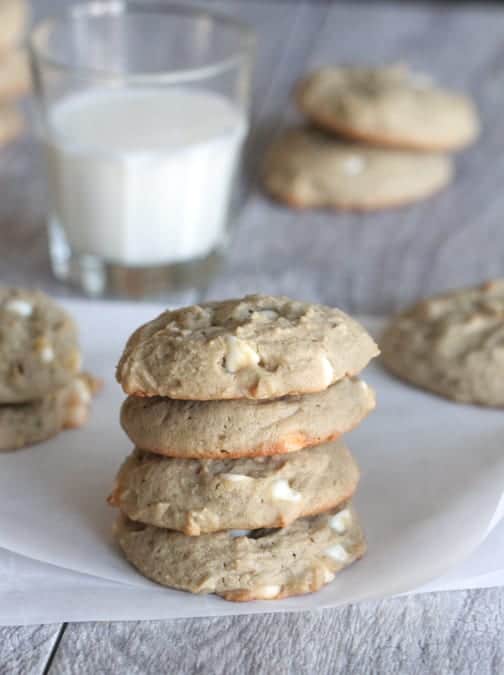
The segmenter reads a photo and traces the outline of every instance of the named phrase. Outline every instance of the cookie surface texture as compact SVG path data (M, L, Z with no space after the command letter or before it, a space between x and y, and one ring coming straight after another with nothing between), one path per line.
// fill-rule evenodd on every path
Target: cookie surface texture
M131 396L126 399L121 410L121 424L131 440L138 447L172 457L216 459L262 456L287 453L334 439L356 427L375 406L375 395L371 388L359 379L346 377L322 392L262 401L243 399L223 401L180 401L161 397L143 398Z
M77 330L74 322L66 312L46 295L38 291L0 288L0 403L13 403L30 401L39 399L70 382L79 371L81 358L78 345Z
M324 130L357 140L382 146L388 145L398 148L428 151L452 151L463 147L474 141L479 132L478 115L470 99L460 94L435 86L426 75L414 73L402 65L374 68L350 67L325 67L313 73L299 83L294 94L298 107L309 120Z
M359 373L378 352L377 346L360 324L338 309L295 301L281 296L253 295L240 299L202 304L164 313L135 331L128 341L115 375L126 393L139 396L163 396L178 399L202 400L247 398L258 399L276 398L287 395L322 391L345 376Z
M0 451L15 450L41 442L54 436L62 430L81 427L87 420L92 396L100 387L99 382L86 373L77 376L68 384L58 389L39 400L26 403L8 404L0 405Z
M265 158L263 180L266 190L275 198L293 208L328 208L359 211L370 211L402 206L430 196L448 184L453 176L453 164L451 159L442 155L387 150L363 146L337 139L310 128L292 128L275 140Z
M29 92L31 83L27 57L24 51L20 50L16 50L4 55L0 55L0 100L5 101L18 98Z
M335 574L362 556L365 550L364 538L355 514L351 507L342 510L300 519L284 529L258 530L244 536L232 536L237 533L222 532L194 537L156 527L134 523L122 516L116 526L117 539L127 558L143 575L163 585L200 594L216 593L229 600L242 601L261 599L275 599L308 593L317 590L334 579Z
M383 363L394 374L412 384L456 401L498 407L504 406L504 279L498 279L479 286L446 293L423 300L401 313L391 321L382 338Z
M27 0L0 0L0 55L17 46L23 38L26 31L30 13Z
M287 455L252 459L200 461L168 458L137 450L130 455L119 472L116 487L109 501L120 508L130 519L159 527L173 529L195 536L221 530L284 527L298 518L319 513L334 508L350 499L356 489L359 477L357 465L344 445L339 442L333 442Z

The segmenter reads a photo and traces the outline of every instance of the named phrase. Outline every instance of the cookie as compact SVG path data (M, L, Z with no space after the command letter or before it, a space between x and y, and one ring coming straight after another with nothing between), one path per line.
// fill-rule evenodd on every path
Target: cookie
M477 113L471 101L465 96L436 86L424 75L412 73L405 67L400 65L387 67L325 67L315 72L299 83L294 94L298 107L309 120L326 131L371 144L426 151L450 151L459 149L474 141L480 131Z
M285 297L252 295L241 299L213 302L165 312L133 333L118 364L116 376L127 394L139 396L164 396L177 399L203 400L244 398L265 399L294 394L322 391L345 376L359 373L378 352L375 342L358 323L338 309L295 301Z
M13 450L39 443L55 435L64 429L77 428L83 426L87 419L92 395L101 387L100 382L88 374L83 373L74 378L70 383L39 400L26 403L0 405L0 451Z
M311 128L295 128L287 131L274 142L267 154L264 166L263 179L266 190L275 198L293 208L330 208L346 210L367 211L400 206L425 198L441 189L451 180L453 173L453 162L446 156L371 148L339 140Z
M114 491L108 502L120 508L130 519L159 527L182 531L187 535L196 536L221 530L285 527L298 518L330 510L349 500L357 487L359 471L348 450L339 441L285 455L252 459L200 461L166 458L136 449L125 462L119 473Z
M7 104L0 104L0 147L6 145L18 137L21 132L22 132L24 124L22 115L17 109Z
M390 372L412 384L453 400L461 402L500 407L504 406L504 278L475 287L446 293L419 302L400 314L391 321L382 339L383 363Z
M25 0L0 0L0 53L3 53L18 45L23 38L28 24L29 16L28 2Z
M362 556L365 551L365 541L355 514L350 507L342 510L300 519L283 529L256 530L241 536L232 536L240 533L226 532L190 537L180 533L137 523L121 517L116 528L117 539L128 560L145 576L163 585L200 594L216 593L228 600L239 601L276 599L313 592L333 580L336 573Z
M356 427L375 406L375 396L371 388L356 378L344 378L322 392L262 401L243 399L223 401L183 401L159 397L143 398L131 396L126 399L121 410L121 425L135 445L146 450L173 457L214 459L262 456L291 452L334 439Z
M0 100L4 101L18 98L26 94L30 90L31 82L27 59L25 52L21 50L17 50L4 55L0 55Z
M76 326L67 313L42 292L10 288L0 288L0 403L17 403L38 400L51 392L69 383L80 370L80 354L78 343Z

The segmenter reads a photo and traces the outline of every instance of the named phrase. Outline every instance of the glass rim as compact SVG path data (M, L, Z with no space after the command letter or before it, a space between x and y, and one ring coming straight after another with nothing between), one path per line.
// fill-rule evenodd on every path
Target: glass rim
M134 0L93 0L76 4L53 16L39 21L32 29L28 37L28 48L32 60L61 72L71 73L74 77L112 82L118 80L132 84L147 84L152 82L170 84L200 80L219 75L242 63L244 55L250 55L255 46L256 40L254 31L247 24L224 13L193 3L185 5L175 2L160 3L156 2L138 2ZM122 16L129 14L153 14L183 16L209 19L216 25L225 26L235 31L240 37L240 44L229 56L195 68L182 68L132 73L119 73L103 68L96 68L84 66L75 66L53 56L39 44L42 35L53 30L59 25L84 17Z

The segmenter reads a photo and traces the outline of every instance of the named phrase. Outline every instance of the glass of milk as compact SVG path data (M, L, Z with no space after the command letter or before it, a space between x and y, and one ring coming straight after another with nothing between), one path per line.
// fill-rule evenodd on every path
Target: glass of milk
M187 6L111 1L72 6L63 16L44 21L35 28L30 39L31 64L40 115L40 130L46 158L49 205L48 225L51 263L56 278L76 284L90 295L114 294L141 297L156 295L178 288L205 286L225 251L235 210L241 152L248 127L248 106L254 37L248 28L231 18Z

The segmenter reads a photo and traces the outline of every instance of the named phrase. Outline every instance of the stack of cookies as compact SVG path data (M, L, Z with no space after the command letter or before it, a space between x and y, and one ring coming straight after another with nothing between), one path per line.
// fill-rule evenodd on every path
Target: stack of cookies
M78 427L85 423L92 395L99 387L99 382L89 375L80 372L81 358L76 327L70 316L42 292L5 288L0 290L0 451L13 450L40 442L57 434L61 429Z
M359 324L337 309L275 297L254 295L238 300L211 303L165 312L133 333L118 364L117 377L128 397L121 410L121 424L136 447L120 469L110 501L122 511L117 525L117 539L127 558L141 573L160 584L197 593L215 593L229 600L275 599L314 591L332 580L337 572L363 555L366 546L351 501L359 479L358 467L339 437L359 424L376 405L372 390L356 376L379 351L371 338Z
M27 0L0 0L0 146L6 144L15 138L21 130L23 125L22 115L15 106L16 102L30 90L30 77L27 58L25 52L20 46L25 36L29 15Z
M479 131L478 117L472 102L464 96L435 86L427 76L410 72L404 65L381 67L325 67L313 73L298 84L295 91L296 104L311 126L289 129L275 141L267 156L264 169L264 185L272 196L294 208L315 208L319 207L365 211L398 206L426 198L446 185L453 177L453 162L445 153L458 150L474 141Z

